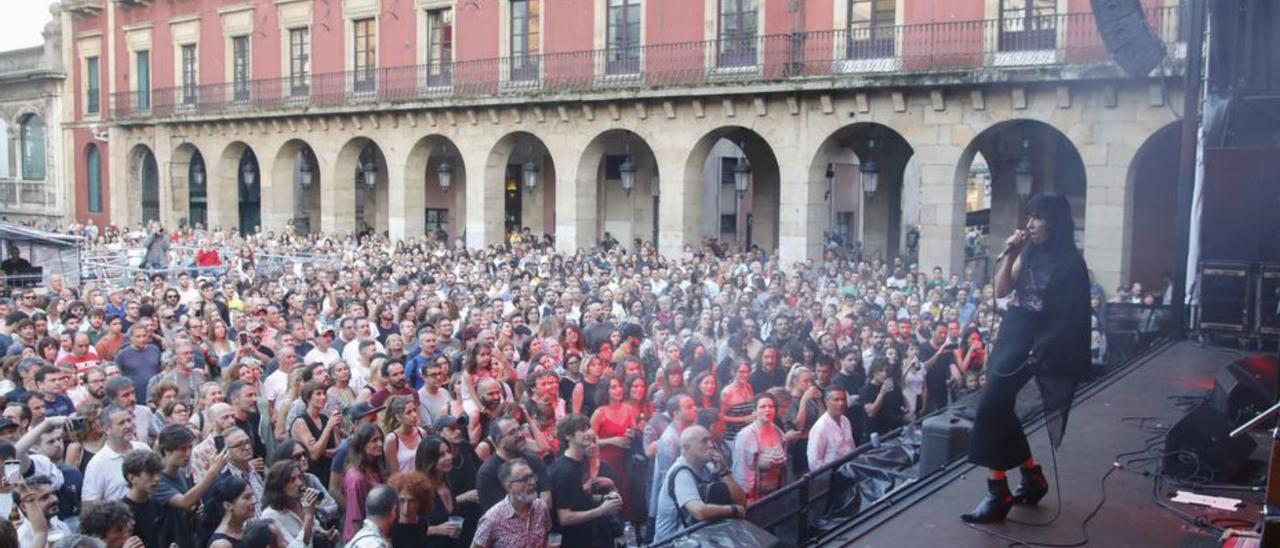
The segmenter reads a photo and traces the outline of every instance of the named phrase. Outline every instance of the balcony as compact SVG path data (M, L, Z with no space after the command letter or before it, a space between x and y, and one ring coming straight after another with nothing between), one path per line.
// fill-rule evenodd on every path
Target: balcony
M82 15L95 15L104 9L104 0L64 0L63 5L65 10L73 14Z
M664 90L741 84L754 85L873 85L867 82L849 82L849 78L916 77L934 83L981 81L980 71L1079 67L1075 74L1120 75L1119 71L1094 71L1111 63L1091 13L1072 13L1037 19L1031 31L995 19L905 25L867 29L833 30L609 49L382 68L371 71L312 74L299 78L281 78L199 86L193 96L179 87L152 90L149 103L130 92L112 94L114 119L122 123L211 116L248 116L310 109L393 104L540 97L621 90ZM1179 49L1178 7L1147 9L1147 21L1176 58ZM1041 71L1031 77L1044 78Z
M28 181L12 179L0 179L0 212L16 214L61 215L58 207L57 196L54 184L46 181Z

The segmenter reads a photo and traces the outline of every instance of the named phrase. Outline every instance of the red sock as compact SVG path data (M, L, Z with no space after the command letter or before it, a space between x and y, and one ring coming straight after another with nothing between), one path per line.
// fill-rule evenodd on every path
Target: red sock
M1034 468L1036 465L1034 458L1029 458L1023 465L1024 468Z
M996 480L1001 480L1006 479L1006 472L1002 470L991 470L990 472L989 479Z

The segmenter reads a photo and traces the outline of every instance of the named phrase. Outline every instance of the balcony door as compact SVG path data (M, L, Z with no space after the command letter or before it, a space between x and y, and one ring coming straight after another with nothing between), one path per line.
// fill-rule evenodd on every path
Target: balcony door
M510 15L510 81L533 81L539 78L540 28L541 0L512 0Z
M718 47L718 66L731 68L736 67L752 66L757 63L758 51L758 0L719 0L717 49Z
M1003 52L1051 50L1055 49L1056 43L1057 12L1056 7L1057 0L1000 0L999 39L999 50Z
M848 6L848 16L846 59L882 59L894 56L895 17L897 0L850 0Z

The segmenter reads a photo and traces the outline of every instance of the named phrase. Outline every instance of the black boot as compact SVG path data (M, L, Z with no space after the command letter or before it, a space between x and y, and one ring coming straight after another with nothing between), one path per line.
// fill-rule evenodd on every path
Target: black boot
M1020 468L1022 480L1020 485L1012 494L1014 504L1035 505L1048 493L1049 488L1047 480L1040 465L1029 468L1024 466Z
M1013 498L1008 487L1007 479L988 479L988 491L987 495L974 510L961 516L963 521L971 523L989 523L1003 521L1012 507L1013 503Z

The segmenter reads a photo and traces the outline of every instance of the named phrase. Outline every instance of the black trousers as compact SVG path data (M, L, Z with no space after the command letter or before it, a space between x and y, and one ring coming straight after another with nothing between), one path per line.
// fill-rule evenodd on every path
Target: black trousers
M995 470L1007 470L1018 466L1031 458L1030 448L1015 409L1016 395L1034 375L1033 368L1025 364L1033 346L1035 328L1038 322L1035 313L1016 307L1010 309L1001 322L998 338L987 366L985 386L976 412L969 455L969 462Z

